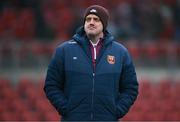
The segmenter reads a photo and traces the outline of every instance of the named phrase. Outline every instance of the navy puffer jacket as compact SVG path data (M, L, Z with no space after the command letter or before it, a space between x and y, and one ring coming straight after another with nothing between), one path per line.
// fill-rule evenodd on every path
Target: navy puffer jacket
M78 32L74 35L72 40L65 42L57 47L57 48L49 65L45 82L44 90L48 98L52 104L56 109L62 116L62 120L69 121L67 120L80 121L99 121L97 120L106 121L115 121L123 117L127 113L129 109L136 99L138 92L138 84L134 67L132 61L128 52L126 48L120 44L114 41L113 36L106 31L103 46L97 58L96 67L95 71L93 71L93 66L91 58L91 52L89 48L89 42L82 27L81 27Z

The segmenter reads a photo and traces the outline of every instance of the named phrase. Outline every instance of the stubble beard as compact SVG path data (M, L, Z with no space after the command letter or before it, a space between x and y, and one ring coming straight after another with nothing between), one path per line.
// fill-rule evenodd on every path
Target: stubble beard
M94 34L96 33L87 33L87 37L90 38L88 39L94 42L98 41L100 37L101 39L103 37L103 33L102 35L99 31L99 33ZM101 38L101 36L102 36L102 37Z

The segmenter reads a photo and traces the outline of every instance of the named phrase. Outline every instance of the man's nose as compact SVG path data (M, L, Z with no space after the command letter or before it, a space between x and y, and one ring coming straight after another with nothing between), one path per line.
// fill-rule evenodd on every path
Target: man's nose
M92 18L90 21L90 24L94 24L94 20Z

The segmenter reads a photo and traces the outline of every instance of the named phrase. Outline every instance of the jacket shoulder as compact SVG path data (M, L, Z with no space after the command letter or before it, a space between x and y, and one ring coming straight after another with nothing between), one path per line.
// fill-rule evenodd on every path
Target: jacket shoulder
M77 44L77 42L73 40L69 40L67 41L66 41L62 43L57 46L57 49L62 49L67 48L73 46Z
M126 53L124 52L128 53L128 49L123 45L120 43L116 41L113 41L112 44L113 48L114 48L120 51Z

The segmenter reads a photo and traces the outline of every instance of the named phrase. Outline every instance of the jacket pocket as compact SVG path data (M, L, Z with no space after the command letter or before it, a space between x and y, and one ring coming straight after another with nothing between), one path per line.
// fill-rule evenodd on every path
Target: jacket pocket
M68 101L67 108L67 114L69 114L75 111L80 112L81 112L80 106L86 103L84 102L87 100L87 96L77 96L73 95L75 96L71 96Z
M104 115L106 112L107 115L111 115L110 114L115 117L117 116L116 109L115 99L111 96L98 96L97 99L97 104L98 104L102 107L100 108L104 108L100 110Z

